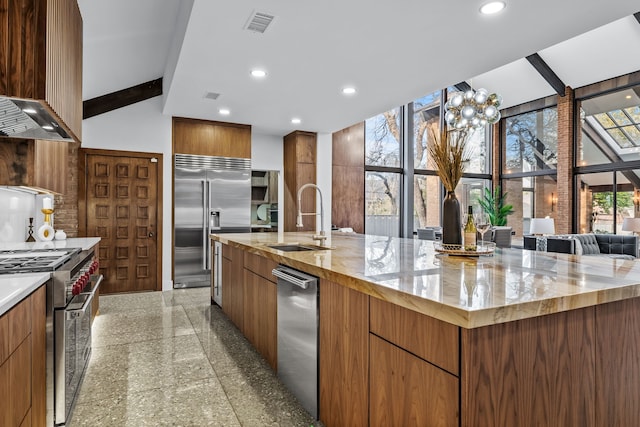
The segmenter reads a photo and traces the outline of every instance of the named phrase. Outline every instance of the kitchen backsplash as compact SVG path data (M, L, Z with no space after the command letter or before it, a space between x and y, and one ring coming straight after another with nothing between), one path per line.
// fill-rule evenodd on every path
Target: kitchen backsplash
M39 227L43 224L44 218L40 210L45 197L51 198L53 203L53 195L41 194L36 195L20 191L16 191L6 187L0 189L0 242L23 242L27 239L28 233L29 218L34 217L34 236L37 240L36 234Z

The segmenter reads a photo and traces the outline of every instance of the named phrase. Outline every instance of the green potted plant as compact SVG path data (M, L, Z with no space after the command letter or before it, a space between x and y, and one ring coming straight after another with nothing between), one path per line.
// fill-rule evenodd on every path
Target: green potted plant
M507 222L507 216L514 212L512 204L505 204L505 201L507 193L501 194L501 186L497 185L492 193L489 188L485 188L483 196L478 199L478 203L487 214L492 225L495 226L505 226Z

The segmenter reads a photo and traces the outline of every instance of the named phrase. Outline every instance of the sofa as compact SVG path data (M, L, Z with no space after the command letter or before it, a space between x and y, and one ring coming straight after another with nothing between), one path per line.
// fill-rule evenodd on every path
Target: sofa
M596 255L627 259L634 259L638 257L638 237L634 235L594 234L570 234L562 235L546 236L546 252L554 252L581 255ZM536 250L537 244L537 238L534 236L524 236L523 249Z

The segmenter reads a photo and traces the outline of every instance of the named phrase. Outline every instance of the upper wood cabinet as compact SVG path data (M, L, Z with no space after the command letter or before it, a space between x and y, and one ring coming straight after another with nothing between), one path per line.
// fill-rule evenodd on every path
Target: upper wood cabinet
M173 153L214 156L240 158L251 158L251 126L239 124L173 117Z
M0 32L0 95L37 100L48 110L60 119L59 123L76 141L81 142L82 116L82 46L83 24L79 8L76 0L0 0L0 24L3 28Z
M304 226L300 228L296 228L296 215L298 210L297 201L297 191L303 185L309 183L316 184L316 156L317 136L314 132L294 131L284 137L283 143L284 175L284 231L314 231L316 227L316 217L307 215L302 218ZM301 208L304 213L316 212L316 191L308 188L301 196Z
M23 186L33 187L61 194L65 194L66 188L67 174L62 172L67 170L69 151L70 147L68 142L59 141L26 140L18 139L7 139L0 142L0 185Z

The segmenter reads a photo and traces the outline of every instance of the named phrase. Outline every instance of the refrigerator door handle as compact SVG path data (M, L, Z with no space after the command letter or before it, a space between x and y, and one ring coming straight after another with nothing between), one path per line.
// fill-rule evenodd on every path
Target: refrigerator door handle
M202 181L203 211L202 234L203 242L203 255L202 264L203 270L208 270L209 261L208 258L209 253L208 248L208 236L209 232L207 219L209 210L208 189L209 182L206 179Z

